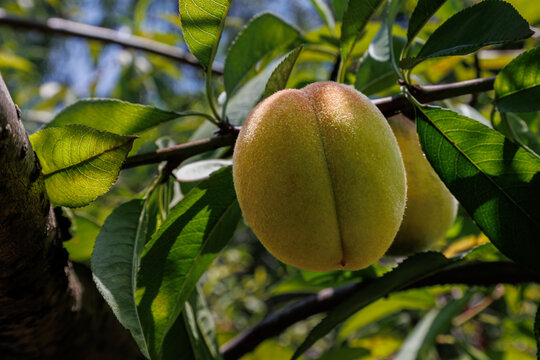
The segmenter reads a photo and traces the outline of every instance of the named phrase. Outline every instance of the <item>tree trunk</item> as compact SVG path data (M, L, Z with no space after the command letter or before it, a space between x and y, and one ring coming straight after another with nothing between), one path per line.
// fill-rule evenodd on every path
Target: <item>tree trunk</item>
M20 110L13 102L3 80L0 75L0 357L4 359L121 359L140 358L140 354L129 334L117 321L98 293L92 281L90 271L83 266L71 264L62 245L62 238L53 209L48 200L39 162L31 146L21 120Z

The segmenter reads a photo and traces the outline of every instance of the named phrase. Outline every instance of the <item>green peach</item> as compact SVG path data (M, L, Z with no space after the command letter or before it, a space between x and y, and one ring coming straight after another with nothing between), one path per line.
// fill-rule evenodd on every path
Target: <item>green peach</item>
M388 121L396 137L404 160L408 184L406 209L400 229L387 255L402 256L424 250L437 241L443 238L455 220L457 209L457 202L433 169L423 153L415 127L414 123L403 115L392 116Z
M404 213L407 187L404 166L396 140L385 118L366 96L351 88L332 82L313 83L301 90L283 90L265 99L251 112L238 137L234 151L233 176L240 206L247 222L261 242L272 254L285 263L307 270L317 271L362 269L375 262L386 252L399 228Z

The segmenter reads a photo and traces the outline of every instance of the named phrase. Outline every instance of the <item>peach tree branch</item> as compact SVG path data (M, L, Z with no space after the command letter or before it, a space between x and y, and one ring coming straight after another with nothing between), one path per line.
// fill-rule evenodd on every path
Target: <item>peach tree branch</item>
M150 152L136 155L129 157L124 164L124 168L128 168L167 161L173 161L178 164L188 158L199 154L217 149L226 146L233 146L240 128L231 128L227 131L221 131L216 136ZM454 97L488 91L493 89L495 77L489 77L440 85L424 86L415 85L410 88L411 93L421 102L428 103ZM412 106L403 94L382 98L373 100L373 102L386 117L391 116L400 112L410 112L414 111Z
M331 310L340 304L344 300L357 292L362 291L370 281L360 283L348 284L340 287L326 289L314 294L307 295L302 299L275 313L268 316L254 327L243 332L222 346L220 350L225 360L235 360L252 351L262 342L267 339L278 335L297 322L304 320L313 315ZM400 291L436 285L456 284L474 286L490 286L500 284L540 283L540 275L532 272L514 263L498 261L499 262L472 262L458 265L447 268L399 290Z
M179 48L146 38L101 27L84 24L60 18L50 18L43 22L8 15L4 10L0 9L0 25L9 26L16 29L34 31L39 31L43 33L77 37L90 40L94 40L109 44L115 44L123 47L142 51L158 55L175 61L181 63L200 68L202 67L199 61L190 53ZM223 65L215 63L212 68L213 73L220 75L223 73Z

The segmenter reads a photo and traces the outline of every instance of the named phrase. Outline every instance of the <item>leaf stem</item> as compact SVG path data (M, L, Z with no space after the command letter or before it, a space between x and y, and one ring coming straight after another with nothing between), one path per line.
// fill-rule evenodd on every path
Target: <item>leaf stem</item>
M160 171L158 175L152 183L147 190L146 193L143 198L146 202L148 200L153 192L156 188L161 182L162 174Z
M186 111L184 112L178 112L179 117L196 116L202 117L214 124L218 124L217 123L214 117L208 114L196 111Z
M210 107L215 118L212 119L212 122L217 125L218 125L221 120L221 118L218 112L215 102L212 85L211 81L212 77L212 72L210 67L206 72L205 82L206 88L206 93L209 103Z
M347 59L342 57L340 57L340 60L338 70L337 82L342 83L344 83L346 70L346 63Z

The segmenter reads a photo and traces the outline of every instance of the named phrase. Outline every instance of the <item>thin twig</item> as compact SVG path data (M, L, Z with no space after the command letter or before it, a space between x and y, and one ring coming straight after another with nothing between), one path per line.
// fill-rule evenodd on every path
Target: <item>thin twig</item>
M242 333L222 346L220 350L225 360L232 360L237 359L255 349L258 344L271 337L278 335L290 326L313 315L331 310L340 304L345 299L362 290L365 284L363 283L345 285L341 287L326 289L314 294L310 295L280 311L269 316L252 328ZM450 267L429 276L400 290L406 290L428 286L450 284L459 284L473 286L489 286L501 283L508 284L514 284L534 282L540 283L540 276L514 263L508 262L479 262L477 263L467 263Z
M147 153L133 156L128 158L123 168L129 168L137 166L172 160L178 160L182 161L192 156L219 148L225 146L233 146L240 128L236 128L231 131L209 138L162 149ZM441 85L425 86L413 86L410 90L420 102L427 103L448 98L485 91L493 90L494 77L489 78L478 79ZM403 94L397 96L382 98L372 101L381 111L387 117L391 116L399 112L408 111L412 111L412 106Z
M495 77L483 78L441 85L420 86L416 85L411 86L409 90L415 97L419 101L423 103L428 103L454 97L488 91L493 89ZM386 117L388 117L413 107L403 94L382 98L373 100L373 102Z
M190 53L179 48L146 38L101 27L93 26L72 21L60 18L50 18L43 22L8 15L3 9L0 9L0 25L10 26L16 29L31 30L36 30L44 33L78 37L91 40L95 40L109 44L115 44L127 48L143 51L165 57L181 63L200 68L202 67L198 60ZM219 64L213 63L212 71L220 76L223 72L223 66Z
M216 135L215 137L203 139L191 142L157 150L150 152L136 155L129 157L123 165L123 169L126 169L138 166L173 160L180 162L190 157L226 146L233 145L240 129L234 127L230 132L223 134Z

